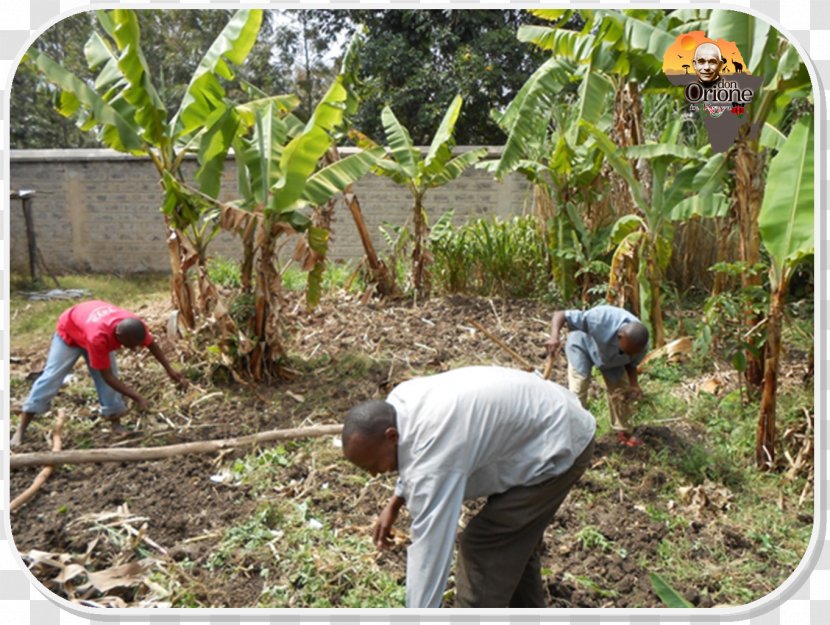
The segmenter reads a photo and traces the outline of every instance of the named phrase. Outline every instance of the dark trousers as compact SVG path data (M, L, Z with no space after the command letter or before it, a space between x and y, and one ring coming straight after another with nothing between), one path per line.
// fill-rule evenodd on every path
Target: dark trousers
M541 578L540 551L543 533L570 490L590 464L594 448L593 440L566 472L539 484L515 487L503 493L489 497L485 506L470 522L461 535L456 578L456 607L546 607L546 597Z

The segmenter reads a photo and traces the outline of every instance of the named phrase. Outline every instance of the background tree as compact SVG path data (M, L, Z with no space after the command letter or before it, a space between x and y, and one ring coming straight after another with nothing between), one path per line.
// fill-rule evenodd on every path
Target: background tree
M448 102L458 93L464 98L465 106L457 130L456 142L460 145L497 145L503 142L504 134L489 116L490 108L502 108L510 102L534 68L544 59L541 53L518 42L515 37L517 27L536 18L520 10L495 10L477 11L442 9L438 10L368 10L342 11L330 17L339 21L348 20L352 28L361 23L366 29L366 43L362 52L360 76L365 85L359 94L363 103L354 124L369 136L380 137L383 133L381 110L387 105L393 109L401 124L408 128L415 145L428 145L436 120L441 117Z
M28 64L21 62L14 76L11 93L10 145L13 150L30 148L53 149L65 147L88 148L101 146L95 136L80 130L73 121L62 116L54 110L52 97L35 70ZM42 34L33 44L33 48L49 55L68 70L81 77L91 78L84 57L84 44L92 32L94 17L89 13L80 13L62 20Z

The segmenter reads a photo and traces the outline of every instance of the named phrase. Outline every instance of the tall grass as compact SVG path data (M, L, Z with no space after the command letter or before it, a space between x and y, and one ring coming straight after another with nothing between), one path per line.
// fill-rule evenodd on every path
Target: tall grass
M530 216L514 217L508 220L496 218L481 218L456 227L452 223L452 213L448 212L441 217L432 229L430 244L433 257L432 273L434 285L445 292L524 297L548 293L550 280L547 233L540 231L537 220Z

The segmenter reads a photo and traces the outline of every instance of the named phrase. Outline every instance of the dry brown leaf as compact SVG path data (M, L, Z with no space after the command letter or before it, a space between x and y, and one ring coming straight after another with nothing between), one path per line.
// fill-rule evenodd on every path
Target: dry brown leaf
M638 368L640 368L650 361L662 357L666 357L670 360L676 359L683 355L691 352L693 348L692 339L688 335L674 340L659 348L648 353L641 362Z
M95 572L89 572L88 577L93 586L101 593L105 593L114 588L123 587L129 587L141 582L148 569L151 567L154 561L151 559L144 559L136 561Z

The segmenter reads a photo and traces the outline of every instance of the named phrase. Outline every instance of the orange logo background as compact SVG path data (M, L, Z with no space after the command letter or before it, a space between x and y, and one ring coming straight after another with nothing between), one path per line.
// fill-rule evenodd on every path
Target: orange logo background
M736 46L735 42L729 42L722 39L714 40L706 36L705 31L693 31L678 36L673 44L669 47L664 55L663 70L666 74L694 74L692 63L694 52L698 45L705 42L715 43L721 51L722 55L726 60L728 69L726 73L734 73L733 60L743 65L743 72L749 74L744 60Z

